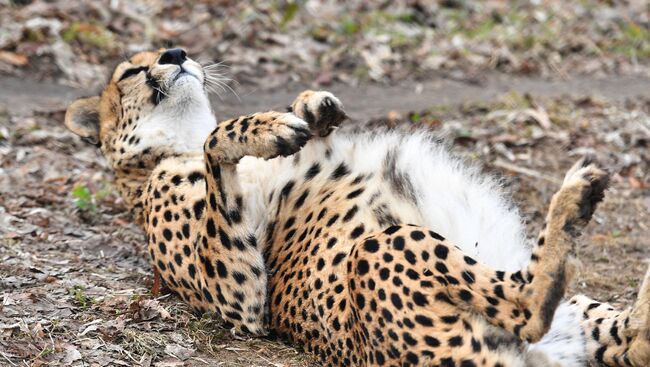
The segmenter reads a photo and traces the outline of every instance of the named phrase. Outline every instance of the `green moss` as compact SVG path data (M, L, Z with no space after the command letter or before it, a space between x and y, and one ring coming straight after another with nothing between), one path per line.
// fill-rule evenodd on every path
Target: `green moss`
M102 25L77 21L74 22L67 28L62 31L61 36L64 41L68 43L76 41L96 47L101 48L107 48L112 44L113 38L112 33L103 27Z

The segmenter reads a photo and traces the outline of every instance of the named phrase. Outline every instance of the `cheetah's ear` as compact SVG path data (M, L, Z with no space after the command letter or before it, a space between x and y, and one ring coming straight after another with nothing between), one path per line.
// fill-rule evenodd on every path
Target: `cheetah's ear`
M99 107L100 97L98 96L93 97L78 99L69 106L66 112L65 119L65 124L67 128L91 144L98 145L99 141L99 128L100 124L99 113Z

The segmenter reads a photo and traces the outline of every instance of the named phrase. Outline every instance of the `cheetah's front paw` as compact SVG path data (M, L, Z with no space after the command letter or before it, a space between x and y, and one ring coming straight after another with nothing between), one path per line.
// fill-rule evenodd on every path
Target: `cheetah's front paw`
M266 112L264 113L257 113L220 123L206 141L204 148L205 152L211 157L219 162L236 163L244 156L252 156L266 159L270 159L279 156L286 156L294 154L302 148L312 136L309 126L304 120L291 113Z
M332 93L325 91L315 91L307 90L300 94L291 105L290 110L297 116L305 120L309 125L314 134L321 137L327 136L339 126L347 117L343 109L342 103Z

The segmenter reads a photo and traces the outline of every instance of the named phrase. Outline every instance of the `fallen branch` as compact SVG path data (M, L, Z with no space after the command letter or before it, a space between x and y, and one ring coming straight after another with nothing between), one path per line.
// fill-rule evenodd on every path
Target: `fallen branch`
M544 174L528 168L518 166L507 162L500 159L496 159L492 164L497 167L503 169L525 175L531 177L541 179L552 183L556 185L561 185L562 181L552 176Z

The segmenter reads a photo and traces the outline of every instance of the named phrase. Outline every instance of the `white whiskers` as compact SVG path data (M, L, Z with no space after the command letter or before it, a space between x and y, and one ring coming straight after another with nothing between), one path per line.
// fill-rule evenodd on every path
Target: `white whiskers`
M240 102L241 100L238 94L234 89L230 87L229 83L233 82L237 83L233 79L225 77L225 75L220 72L223 68L229 68L229 66L223 64L223 60L222 62L205 65L203 67L205 78L205 86L208 92L216 94L221 100L220 91L225 92L230 91Z

